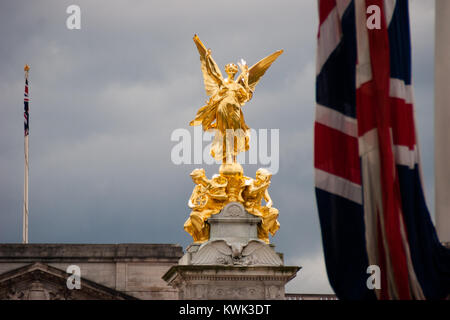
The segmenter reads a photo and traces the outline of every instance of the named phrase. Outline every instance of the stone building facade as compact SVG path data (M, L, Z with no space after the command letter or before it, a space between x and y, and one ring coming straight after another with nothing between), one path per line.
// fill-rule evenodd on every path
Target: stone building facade
M176 264L183 254L182 246L167 244L0 244L0 299L103 299L177 299L177 291L166 284L162 279L163 274L172 266ZM81 288L70 290L67 285L67 280L70 275L66 271L71 264L80 267Z
M153 299L161 300L178 299L178 291L166 283L162 278L171 267L176 266L183 255L183 250L180 245L170 244L0 244L0 300L66 300L70 299L97 300L120 300ZM81 289L69 289L67 283L68 279L71 275L66 272L68 267L73 265L78 266L81 273ZM314 295L286 294L286 299L329 299L334 297L327 295Z

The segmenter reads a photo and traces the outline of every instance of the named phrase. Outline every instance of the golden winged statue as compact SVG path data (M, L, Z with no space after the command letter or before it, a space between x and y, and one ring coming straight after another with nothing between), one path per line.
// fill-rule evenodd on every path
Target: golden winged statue
M200 55L201 69L203 74L205 89L209 99L204 106L199 109L195 118L190 123L191 126L202 125L204 131L214 130L215 134L211 149L211 154L215 159L224 163L236 163L236 157L238 153L249 150L249 128L245 122L241 107L252 98L256 85L271 65L283 52L283 50L277 51L261 60L249 68L243 59L238 63L241 73L235 81L235 76L238 71L238 66L231 62L225 66L225 71L228 77L224 79L219 68L211 55L211 50L206 48L196 34L193 39Z
M195 243L200 244L210 240L210 228L207 220L213 215L220 213L227 203L234 202L241 203L248 213L261 218L257 231L259 240L269 243L269 234L274 235L280 226L277 220L278 210L272 207L272 202L268 190L272 175L266 169L259 169L256 174L256 180L243 175L243 168L236 160L238 153L249 150L249 141L250 129L245 122L241 107L252 98L256 86L271 64L282 54L283 50L276 51L249 68L243 58L238 64L230 63L225 66L226 80L222 75L220 70L211 55L211 50L206 48L196 34L193 39L200 55L201 67L206 93L209 98L204 106L199 109L195 118L190 122L190 126L201 125L205 131L214 130L214 137L211 148L211 155L217 160L222 162L218 173L208 180L204 169L196 169L190 174L195 186L188 205L192 210L184 225L184 230L191 235ZM240 75L234 80L240 68Z

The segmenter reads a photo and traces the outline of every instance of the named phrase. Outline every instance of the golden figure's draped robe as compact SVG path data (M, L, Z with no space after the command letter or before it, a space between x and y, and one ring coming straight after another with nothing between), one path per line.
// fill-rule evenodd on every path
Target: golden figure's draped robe
M234 156L249 149L249 128L245 122L241 108L250 98L251 92L242 85L232 80L231 81L223 80L221 75L217 73L218 67L212 59L210 55L206 55L204 65L212 77L220 80L221 85L211 96L206 105L199 109L195 118L189 125L197 125L202 124L203 130L214 130L215 134L211 149L211 155L218 160L223 160L224 154L223 146L229 147L228 151ZM227 136L227 129L228 131L229 136Z

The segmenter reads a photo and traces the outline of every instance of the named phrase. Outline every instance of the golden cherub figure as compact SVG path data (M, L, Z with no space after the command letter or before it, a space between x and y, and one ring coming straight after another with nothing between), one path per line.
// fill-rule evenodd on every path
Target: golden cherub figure
M199 243L206 242L209 238L209 225L205 222L212 215L220 212L228 199L228 196L226 192L227 183L227 179L219 175L215 175L211 180L206 177L204 169L194 169L191 174L191 178L196 185L190 198L188 206L192 209L190 216L186 221L184 225L184 230L190 234L193 238L194 242Z
M241 107L252 98L253 93L257 84L266 71L284 50L280 50L268 56L249 68L244 60L238 63L241 73L235 81L234 77L238 71L238 66L232 63L225 65L225 71L228 77L224 79L217 65L211 55L211 50L206 48L196 34L193 39L198 49L200 56L201 65L206 93L210 97L204 106L199 109L194 120L190 122L190 126L202 125L203 130L215 130L215 134L211 149L211 155L217 160L222 161L222 163L236 163L236 157L238 153L249 150L249 128L245 122Z
M269 232L273 237L281 225L277 222L278 215L278 209L272 207L272 199L271 199L267 189L269 188L272 175L267 169L258 169L256 173L256 179L251 179L243 191L244 205L245 209L250 213L261 218L262 220L258 227L258 238L269 244ZM262 204L262 199L267 203L264 207Z

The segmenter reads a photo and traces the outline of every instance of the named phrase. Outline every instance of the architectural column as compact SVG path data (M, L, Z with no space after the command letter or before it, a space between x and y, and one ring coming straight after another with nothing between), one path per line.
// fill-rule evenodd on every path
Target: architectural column
M434 117L435 123L435 204L435 217L436 227L440 241L448 245L450 242L450 0L436 0L435 6L435 111Z

